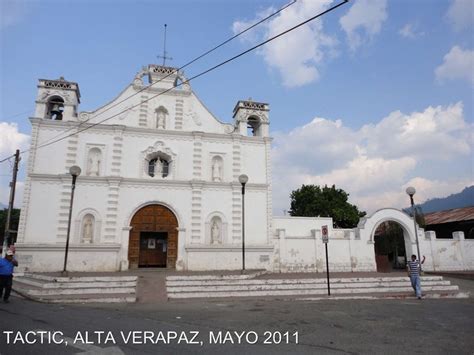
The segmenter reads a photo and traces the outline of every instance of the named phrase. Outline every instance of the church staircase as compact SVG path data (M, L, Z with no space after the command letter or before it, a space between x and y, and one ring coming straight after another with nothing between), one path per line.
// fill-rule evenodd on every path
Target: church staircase
M170 276L166 277L166 283L168 299L215 298L245 297L291 299L298 298L312 300L337 299L366 299L389 298L415 298L409 279L405 276L395 277L376 276L372 277L335 277L330 279L330 297L328 294L326 278L282 278L280 273L277 278L271 278L271 274L263 277L248 277L248 275ZM450 281L444 280L442 276L423 276L421 281L423 294L423 298L467 298L470 294L460 291L458 285L452 285Z
M79 276L65 277L42 274L25 273L21 276L14 276L13 291L26 298L41 302L50 303L131 303L136 301L136 294L137 276Z

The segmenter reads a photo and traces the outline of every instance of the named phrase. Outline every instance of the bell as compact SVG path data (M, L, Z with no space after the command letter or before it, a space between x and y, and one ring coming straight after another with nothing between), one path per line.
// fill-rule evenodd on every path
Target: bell
M53 103L50 113L51 117L50 118L54 120L62 120L62 116L63 112L62 110L63 106L57 103Z
M51 109L51 113L54 114L60 114L61 112L61 108L59 104L54 104Z

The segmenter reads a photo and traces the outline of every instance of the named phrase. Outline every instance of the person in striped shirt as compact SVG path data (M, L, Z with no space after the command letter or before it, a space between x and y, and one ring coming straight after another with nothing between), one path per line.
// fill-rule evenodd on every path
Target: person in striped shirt
M417 298L420 299L422 298L420 279L420 264L418 260L417 259L416 255L412 255L411 258L411 262L410 260L407 264L407 269L411 282L411 284L415 292ZM422 260L421 264L423 264L425 260L425 256L423 256L423 260Z

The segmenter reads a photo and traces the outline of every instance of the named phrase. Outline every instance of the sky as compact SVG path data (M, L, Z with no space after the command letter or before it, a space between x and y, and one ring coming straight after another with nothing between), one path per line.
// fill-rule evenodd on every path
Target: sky
M232 123L232 110L237 100L250 98L270 105L270 128L272 138L273 210L279 216L289 209L291 191L304 184L335 185L349 193L349 201L368 213L384 207L405 208L410 202L404 190L410 185L416 188L415 202L422 202L430 198L447 196L473 184L474 1L469 0L352 0L337 9L190 83L192 88L209 109L222 121ZM54 79L62 77L79 83L81 94L80 111L93 110L111 100L127 86L143 65L162 62L157 57L163 53L163 27L168 24L167 52L173 59L166 64L179 67L289 2L248 0L162 0L75 0L65 1L33 0L0 0L0 160L20 149L28 148L31 129L28 117L32 116L39 78ZM328 0L298 0L278 15L184 70L186 76L190 77L263 41L341 2ZM0 203L7 204L12 163L0 163ZM20 168L16 205L20 207L27 157L23 156Z

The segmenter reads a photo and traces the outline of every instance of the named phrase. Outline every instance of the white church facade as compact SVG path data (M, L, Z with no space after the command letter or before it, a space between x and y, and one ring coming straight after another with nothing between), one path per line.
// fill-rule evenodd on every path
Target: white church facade
M321 227L326 224L329 228L331 257L330 268L335 271L376 271L373 234L379 224L388 220L396 221L404 228L406 253L413 253L416 240L412 219L402 212L387 208L363 220L354 230L337 230L332 228L332 219L325 218L272 217L271 139L269 135L269 104L251 101L238 101L233 110L233 123L223 123L213 116L200 101L182 75L173 68L149 64L141 70L130 84L114 100L92 112L79 112L80 94L78 83L63 80L39 80L35 114L30 120L32 125L31 146L17 241L17 251L20 262L27 271L62 271L68 226L71 189L70 166L79 166L83 172L77 177L71 220L68 271L117 271L143 267L165 267L180 270L217 270L242 269L242 236L245 231L245 263L247 269L264 269L277 272L325 270L324 246L321 241ZM474 242L458 235L454 241L436 240L435 236L417 229L421 249L427 260L425 269L454 270L474 269ZM243 174L249 177L245 190L245 226L242 230L242 187L238 177Z

